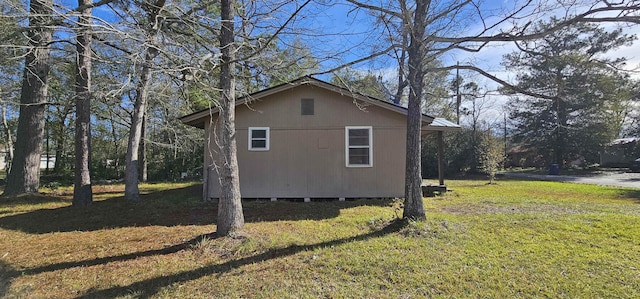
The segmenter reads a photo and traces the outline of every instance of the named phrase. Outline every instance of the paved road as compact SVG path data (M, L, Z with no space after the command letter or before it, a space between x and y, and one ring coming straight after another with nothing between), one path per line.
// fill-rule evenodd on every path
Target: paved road
M556 181L578 183L608 186L612 186L632 188L640 189L640 173L620 172L608 172L606 173L596 174L585 176L550 175L545 175L521 173L504 173L504 176L518 178L525 178L549 181Z

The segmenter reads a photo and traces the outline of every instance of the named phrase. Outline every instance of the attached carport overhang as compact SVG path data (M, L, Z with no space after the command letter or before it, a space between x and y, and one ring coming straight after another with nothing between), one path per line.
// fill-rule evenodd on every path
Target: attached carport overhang
M453 132L462 130L459 125L447 120L443 118L434 118L432 122L427 125L422 127L422 136L430 134L436 132Z
M443 132L450 132L461 131L462 129L459 125L447 120L443 118L435 118L430 124L422 128L421 136L424 138L426 136L433 133L437 133L438 171L439 186L445 190L446 188L444 181L444 160L443 162L444 151Z

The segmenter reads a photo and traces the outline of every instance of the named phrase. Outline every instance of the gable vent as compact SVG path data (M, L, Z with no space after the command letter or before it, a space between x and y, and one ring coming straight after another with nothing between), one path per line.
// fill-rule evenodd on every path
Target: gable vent
M301 98L301 115L314 115L314 99L307 98L303 98L302 100Z

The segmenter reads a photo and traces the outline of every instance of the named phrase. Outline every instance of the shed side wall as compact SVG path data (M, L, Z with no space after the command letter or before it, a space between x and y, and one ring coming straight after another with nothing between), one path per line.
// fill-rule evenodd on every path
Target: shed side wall
M359 197L402 197L404 192L404 172L406 129L405 116L373 105L366 106L349 97L322 88L305 85L236 107L236 123L241 193L244 198L295 198L314 197L318 198ZM345 126L373 126L373 167L350 168L345 166ZM212 163L217 149L213 140L212 126L207 124L205 128L208 137L205 149L205 182L209 187L207 196L211 198L218 197L219 191L218 177ZM270 127L270 151L248 151L248 127ZM301 115L301 98L314 98L314 115Z

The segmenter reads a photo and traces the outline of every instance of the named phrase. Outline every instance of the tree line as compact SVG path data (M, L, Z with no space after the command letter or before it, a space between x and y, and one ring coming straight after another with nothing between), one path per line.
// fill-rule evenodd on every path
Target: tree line
M397 81L373 87L372 93L408 108L404 218L425 219L420 187L422 180L422 143L420 132L422 113L440 105L440 112L448 111L446 74L452 70L468 70L503 85L502 92L514 95L510 119L515 122L514 135L541 145L547 142L548 154L564 160L572 148L585 147L571 140L586 141L574 133L575 127L586 126L601 136L613 136L633 114L632 101L637 99L636 83L620 70L620 60L607 60L598 55L634 40L620 31L603 31L599 25L613 23L635 26L640 20L637 1L556 2L516 1L511 6L496 7L474 0L429 1L384 1L376 5L354 0L338 1L285 0L263 1L102 0L95 2L79 0L76 5L50 0L4 0L1 4L2 69L1 79L5 143L13 154L3 195L37 192L40 182L40 159L44 144L52 142L57 160L53 172L74 171L74 206L89 206L92 201L92 177L125 178L125 199L139 201L138 182L152 176L168 178L197 174L202 152L202 136L177 122L176 117L205 107L219 111L216 140L222 149L218 156L221 190L218 213L218 232L224 236L241 230L243 223L237 168L234 115L235 99L254 91L308 74L333 74L365 62L394 61ZM326 33L316 27L313 19L322 9L336 5L348 6L351 12L364 12L371 26L348 61L327 65L351 49L325 49L320 56L311 42L315 36L339 36L340 32ZM519 51L506 57L505 64L520 71L517 82L508 82L471 63L447 65L444 56L457 52L476 53L495 43L513 43ZM526 132L526 127L542 132L538 116L527 117L526 112L548 113L541 138ZM480 103L473 100L468 110L474 131L478 131ZM462 89L475 100L479 88L468 82ZM614 114L618 115L618 128L600 126ZM551 44L554 39L562 42L558 51ZM590 47L584 44L586 36L597 45ZM461 80L456 76L456 92L460 91ZM548 20L541 24L530 21L538 19ZM578 37L572 46L570 36Z

